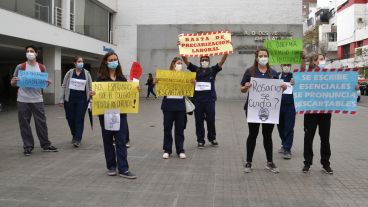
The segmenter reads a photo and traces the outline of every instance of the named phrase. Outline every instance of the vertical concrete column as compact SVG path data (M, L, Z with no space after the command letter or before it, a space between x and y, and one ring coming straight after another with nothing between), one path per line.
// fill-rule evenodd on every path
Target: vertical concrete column
M62 27L65 29L70 30L70 0L62 0L61 5L62 3Z
M44 100L45 104L57 104L59 101L60 88L62 80L61 73L61 48L59 47L44 47L43 50L43 64L46 66L50 81L51 80L52 80L52 84L46 89L44 91Z

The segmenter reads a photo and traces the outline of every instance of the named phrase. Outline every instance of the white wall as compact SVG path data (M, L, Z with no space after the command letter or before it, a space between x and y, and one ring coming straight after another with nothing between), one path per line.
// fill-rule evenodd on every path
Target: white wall
M118 45L117 51L125 67L125 72L130 68L131 62L136 60L137 56L137 25L156 25L179 24L284 24L302 24L302 0L229 0L225 1L203 0L200 1L196 0L140 0L138 1L118 1L118 11L115 19L114 38L114 43Z
M51 45L56 46L78 50L101 55L106 54L103 50L103 46L111 48L116 50L116 46L110 44L96 39L67 30L63 29L47 23L34 19L9 11L0 8L0 26L0 34L10 36L42 43Z
M367 10L368 4L355 4L337 13L337 31L338 35L337 38L337 42L338 46L339 46L362 40L368 38L368 31L367 26L368 22L367 15L363 14L367 14L368 8ZM364 20L363 27L357 23L357 18L358 18L362 16Z
M111 10L115 12L117 11L117 1L119 0L95 0L107 7ZM122 1L124 0L120 0L118 1ZM78 1L80 0L75 0Z

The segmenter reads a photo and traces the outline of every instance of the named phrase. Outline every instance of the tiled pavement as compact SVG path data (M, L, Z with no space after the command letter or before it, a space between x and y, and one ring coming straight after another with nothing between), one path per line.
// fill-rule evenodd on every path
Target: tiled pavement
M312 172L308 174L301 173L303 140L302 116L297 117L293 157L290 161L284 160L276 153L281 143L275 127L274 134L274 160L281 170L281 174L273 174L263 169L266 160L261 137L258 137L254 160L254 172L244 175L242 166L247 132L242 101L218 101L217 106L217 120L216 120L219 148L207 147L201 150L196 148L194 124L194 117L190 116L186 134L185 147L188 159L181 160L174 156L168 160L162 160L162 145L163 139L162 114L160 110L160 100L141 100L139 115L128 115L132 144L129 150L129 159L131 170L138 175L138 180L129 180L118 177L108 177L105 173L105 166L100 129L96 118L93 132L86 118L84 141L80 149L71 148L69 132L62 108L47 105L46 109L50 138L61 151L57 153L42 153L37 140L34 154L29 157L23 156L16 111L11 109L0 113L0 206L54 207L75 206L98 207L102 206L137 207L149 206L166 207L176 206L195 207L224 207L239 206L288 207L295 206L316 207L322 206L339 207L368 206L368 108L364 106L359 107L359 113L354 116L333 115L331 140L332 150L332 167L336 173L331 176L322 173L319 161L319 137L315 137L315 163L312 167Z

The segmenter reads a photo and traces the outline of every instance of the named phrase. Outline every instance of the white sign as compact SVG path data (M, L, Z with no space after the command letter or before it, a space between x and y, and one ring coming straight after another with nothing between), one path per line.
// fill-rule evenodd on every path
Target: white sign
M283 82L287 85L287 89L282 93L285 94L293 94L293 87L290 82Z
M71 78L69 84L69 89L81 91L84 91L85 89L86 84L86 80L79 79L73 78Z
M206 91L211 90L211 83L209 82L196 82L195 91Z
M120 129L120 110L118 109L114 109L110 110L105 110L104 117L104 126L105 130L112 131L119 131Z
M165 98L170 99L183 99L183 96L168 96Z
M279 79L273 79L253 78L252 76L250 83L251 83L251 87L249 91L248 104L247 121L250 123L262 123L279 124L279 115L282 95L283 91L281 87L283 81Z

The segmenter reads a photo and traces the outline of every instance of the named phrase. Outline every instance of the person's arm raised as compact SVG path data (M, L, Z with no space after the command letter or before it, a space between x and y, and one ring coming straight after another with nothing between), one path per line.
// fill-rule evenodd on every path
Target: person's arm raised
M224 54L221 59L219 63L217 64L221 67L222 67L226 60L228 56L228 54Z

